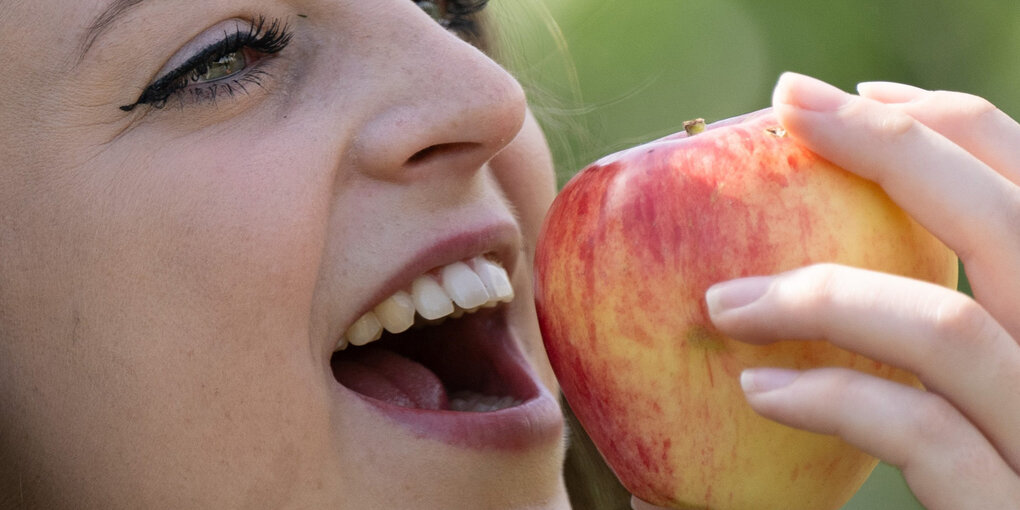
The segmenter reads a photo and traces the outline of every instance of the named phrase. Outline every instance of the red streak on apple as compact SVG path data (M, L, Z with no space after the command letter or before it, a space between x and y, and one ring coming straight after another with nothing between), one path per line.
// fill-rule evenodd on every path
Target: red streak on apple
M567 399L596 445L627 488L649 502L681 508L838 508L852 494L874 466L875 461L837 439L798 432L761 419L750 410L739 387L739 373L748 366L810 367L840 365L910 382L911 376L821 342L783 342L765 347L745 345L722 336L710 322L703 296L709 285L735 277L775 273L817 262L835 262L885 271L955 286L956 256L890 201L879 187L838 168L802 147L782 131L769 111L714 124L697 136L674 135L607 157L586 168L566 185L551 207L538 242L536 258L536 303L549 357Z

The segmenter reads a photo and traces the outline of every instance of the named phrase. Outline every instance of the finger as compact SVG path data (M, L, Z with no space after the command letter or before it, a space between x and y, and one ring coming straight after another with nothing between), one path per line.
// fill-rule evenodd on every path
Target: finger
M827 368L797 373L789 370L755 369L745 371L740 378L751 407L764 416L791 426L819 433L837 435L866 452L901 468L908 483L917 497L929 510L950 509L987 509L1009 508L1020 500L1020 481L995 450L973 425L950 404L939 396L846 369Z
M862 82L858 84L856 88L860 96L867 97L885 103L903 103L912 101L926 93L928 91L922 88L900 83L875 81L873 82Z
M1004 212L1019 208L1016 187L969 153L903 112L875 101L850 95L818 80L786 72L777 85L774 97L775 111L784 127L813 150L838 165L880 184L891 197L914 217L958 252L974 251L982 244L974 240L1002 238L989 236L989 231L1012 234L1013 224L1008 224Z
M944 396L977 424L1010 464L1020 469L1020 436L1015 432L1020 420L1020 347L987 312L965 295L933 284L854 268L825 264L790 271L776 276L735 280L711 287L705 297L713 322L723 333L742 341L765 343L783 339L824 339L840 347L913 372L929 390Z
M860 96L888 104L904 112L963 148L1015 184L1020 184L1020 124L988 101L980 97L965 93L945 91L929 91L908 85L886 82L865 82L857 85Z
M812 150L840 166L878 183L894 201L955 251L963 261L978 299L1013 332L1020 334L1020 316L1012 308L1012 303L1020 302L1020 237L1016 228L1020 223L1020 188L965 150L898 108L848 94L815 79L788 73L781 78L774 95L775 111L784 127Z

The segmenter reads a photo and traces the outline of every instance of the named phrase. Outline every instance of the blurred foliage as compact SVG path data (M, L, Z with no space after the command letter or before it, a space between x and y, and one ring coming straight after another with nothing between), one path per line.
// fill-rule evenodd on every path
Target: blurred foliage
M715 121L768 106L773 85L783 71L791 70L815 76L849 91L860 81L883 80L903 82L930 89L960 90L985 97L1015 118L1020 118L1020 5L1016 0L864 0L852 1L782 0L505 0L492 3L505 35L514 50L509 65L526 87L552 146L561 185L581 167L603 155L680 130L682 121L700 116ZM920 509L897 469L882 464L845 510Z
M492 3L498 14L510 17L518 62L511 67L528 87L534 104L553 145L561 183L584 165L605 154L679 130L683 120L700 117L713 121L769 106L773 83L783 71L792 70L817 77L850 91L859 81L884 80L905 82L925 88L959 90L986 97L1016 119L1020 114L1020 3L1013 0L870 0L821 2L813 0L505 0Z

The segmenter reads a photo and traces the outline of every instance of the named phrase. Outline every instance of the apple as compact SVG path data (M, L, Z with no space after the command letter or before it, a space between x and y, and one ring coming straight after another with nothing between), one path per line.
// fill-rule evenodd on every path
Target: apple
M840 365L917 386L914 376L823 342L781 342L763 347L744 344L723 336L710 322L703 294L711 284L736 277L771 274L818 262L832 262L909 276L956 288L958 264L953 252L896 206L877 185L843 170L804 148L779 125L771 110L764 110L704 127L703 121L688 124L683 132L602 158L574 176L555 199L541 230L535 262L537 311L548 355L567 401L611 468L629 491L652 504L681 509L837 509L844 504L865 480L878 461L835 437L799 431L759 417L747 404L738 382L744 367L770 366L801 369Z

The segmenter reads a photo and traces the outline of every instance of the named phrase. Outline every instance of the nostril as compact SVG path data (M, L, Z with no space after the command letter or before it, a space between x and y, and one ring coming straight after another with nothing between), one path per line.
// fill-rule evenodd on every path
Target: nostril
M459 142L457 143L448 143L433 145L419 151L412 155L408 160L408 164L415 164L444 155L471 151L482 144L469 142Z

